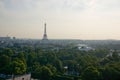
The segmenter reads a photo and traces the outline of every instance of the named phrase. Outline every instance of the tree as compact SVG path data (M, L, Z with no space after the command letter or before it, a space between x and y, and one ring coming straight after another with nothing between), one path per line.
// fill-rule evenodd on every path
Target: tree
M114 63L116 62L105 65L105 67L102 72L104 80L120 80L120 62L118 63Z
M112 56L113 60L117 62L118 61L119 63L120 59L120 56L117 54L120 54L116 51L112 53L114 54Z
M6 67L8 66L10 62L10 58L8 56L4 55L3 55L1 56L0 57L0 73L2 73L6 74Z
M53 74L56 75L57 71L57 70L53 65L49 64L45 65L50 69Z
M39 79L40 77L41 66L38 62L34 62L32 68L31 66L31 71L30 69L32 76L32 78Z
M65 62L65 66L66 64L68 66L68 70L71 71L73 71L75 68L75 64L77 64L75 60L66 60Z
M54 63L53 64L59 72L62 72L62 62L58 59L54 60Z
M31 53L27 54L27 63L28 67L32 66L34 61L35 61L35 53Z
M3 52L2 53L6 55L11 57L14 53L12 49L8 48L3 49Z
M40 75L40 79L43 80L51 80L53 74L49 68L45 66L44 65L41 69Z
M9 64L8 69L9 73L17 75L22 74L24 74L25 73L27 68L23 61L22 61L18 59L13 61Z
M80 69L81 72L85 70L83 69L85 69L90 66L97 66L98 65L97 61L98 62L97 58L93 56L91 56L87 54L85 54L85 55L80 57L78 61L78 63L79 63L81 68Z
M89 67L85 69L81 75L82 79L83 80L101 80L102 78L101 73L94 67Z
M3 56L0 56L0 68L3 67L4 67L9 64L10 60L11 59L7 56L5 55L1 55Z

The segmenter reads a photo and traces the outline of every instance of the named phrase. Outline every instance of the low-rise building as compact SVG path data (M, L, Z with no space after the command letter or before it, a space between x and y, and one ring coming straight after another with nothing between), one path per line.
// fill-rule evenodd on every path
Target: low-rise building
M31 80L31 74L18 75L17 76L15 75L16 76L12 75L8 75L0 74L0 78L2 78L4 80Z

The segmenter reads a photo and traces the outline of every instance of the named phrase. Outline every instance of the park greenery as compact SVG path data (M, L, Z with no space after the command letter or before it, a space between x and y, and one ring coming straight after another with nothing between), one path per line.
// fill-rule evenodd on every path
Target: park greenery
M12 75L12 74L17 75L21 75L27 73L31 73L32 78L36 79L45 80L120 80L120 56L116 53L119 53L116 51L114 52L112 56L107 56L110 52L110 50L108 49L103 48L94 50L86 51L81 51L75 48L71 48L67 47L63 49L57 50L44 50L39 47L36 47L26 46L22 48L17 47L1 48L0 49L0 72L1 74Z

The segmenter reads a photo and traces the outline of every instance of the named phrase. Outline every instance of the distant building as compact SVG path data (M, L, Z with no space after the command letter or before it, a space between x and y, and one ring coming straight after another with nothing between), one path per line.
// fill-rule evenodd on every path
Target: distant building
M16 37L13 37L13 40L16 40Z
M78 44L78 49L82 51L86 51L95 50L95 49L86 45L82 44Z
M115 50L111 49L110 52L106 57L112 57L113 55L114 54L118 54L116 55L120 56L120 51L119 50Z
M10 40L12 38L8 37L0 37L0 41Z
M16 76L13 77L12 75L6 75L0 74L0 77L4 80L4 79L7 80L31 80L31 74L28 74Z

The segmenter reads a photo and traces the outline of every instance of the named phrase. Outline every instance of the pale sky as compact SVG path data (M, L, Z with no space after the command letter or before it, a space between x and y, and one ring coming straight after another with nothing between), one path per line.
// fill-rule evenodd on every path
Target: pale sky
M0 0L0 36L14 36L18 38L42 39L43 35L44 24L46 21L47 25L47 34L49 39L119 39L120 41L120 0Z

